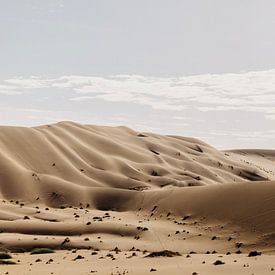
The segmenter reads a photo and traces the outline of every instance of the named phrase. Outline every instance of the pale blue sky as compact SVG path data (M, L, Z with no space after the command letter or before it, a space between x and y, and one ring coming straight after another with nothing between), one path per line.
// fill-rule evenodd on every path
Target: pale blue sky
M106 75L123 73L159 76L178 76L194 74L211 73L238 72L242 70L263 70L275 67L275 53L274 49L275 37L275 0L269 0L45 0L0 0L0 32L1 36L0 67L1 78L17 75L65 75L69 74L88 75Z
M242 147L275 148L275 31L275 0L269 0L44 0L0 0L0 125L34 125L52 123L62 120L71 120L82 123L112 125L124 125L137 129L169 134L198 137L220 148L238 148Z

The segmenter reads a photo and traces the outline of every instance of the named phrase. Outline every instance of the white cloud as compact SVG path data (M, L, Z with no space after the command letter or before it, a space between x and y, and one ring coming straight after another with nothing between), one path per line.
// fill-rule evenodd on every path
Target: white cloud
M76 97L70 98L71 101L80 101L78 102L84 101L91 100L95 98L94 96L80 96Z
M39 77L35 77L33 76L29 78L22 78L24 77L8 79L3 81L5 83L3 84L9 85L10 88L15 89L35 89L44 88L48 86L49 81L47 79L43 79Z
M275 107L275 70L267 70L269 71L249 72L234 74L214 74L169 78L147 77L136 75L121 75L106 77L80 76L64 76L57 78L44 78L40 77L20 78L16 78L10 79L0 82L0 93L10 95L14 95L32 90L39 90L45 88L52 88L53 90L64 89L68 89L74 92L75 96L69 98L73 101L79 101L92 100L98 98L108 101L115 102L129 102L151 106L153 109L182 111L188 106L194 106L202 111L224 111L241 110L268 113L270 107Z
M15 88L15 87L7 85L8 84L0 84L0 94L7 95L17 95L23 93L19 91Z

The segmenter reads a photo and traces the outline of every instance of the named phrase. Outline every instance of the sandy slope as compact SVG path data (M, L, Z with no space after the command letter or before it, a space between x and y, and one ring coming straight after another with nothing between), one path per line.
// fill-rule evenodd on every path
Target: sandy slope
M92 268L99 274L149 274L167 274L168 270L176 274L199 272L199 274L253 274L267 274L271 272L275 242L275 150L246 150L220 151L196 139L136 132L126 127L83 126L69 121L56 124L32 128L10 127L0 127L0 231L0 244L3 250L12 251L15 259L20 261L17 265L0 267L12 274L18 274L19 270L25 274L50 274L49 269L45 264L50 257L54 260L50 265L54 274L63 274L64 270L69 274L89 274ZM151 251L165 250L179 251L183 256L172 258L143 258ZM33 247L50 247L56 249L58 253L41 256L42 262L34 262L37 257L28 253ZM247 258L247 253L252 250L260 250L265 256ZM214 267L213 262L221 257L226 264ZM73 261L74 256L73 252L80 253L85 259ZM116 246L120 251L112 251ZM71 252L67 249L79 249ZM97 254L91 255L95 249ZM151 268L158 270L149 272Z

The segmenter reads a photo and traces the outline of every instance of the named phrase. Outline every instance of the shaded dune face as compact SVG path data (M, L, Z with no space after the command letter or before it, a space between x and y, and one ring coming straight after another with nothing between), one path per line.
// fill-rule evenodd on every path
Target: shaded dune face
M258 169L240 162L232 161L227 153L221 152L196 139L171 136L164 136L148 133L139 133L125 127L86 126L68 122L32 128L0 127L0 184L1 196L8 199L22 199L28 201L40 200L49 205L57 206L81 202L94 203L96 207L103 208L99 199L94 197L93 190L98 188L140 191L177 187L199 186L232 182L268 180L268 176ZM110 205L112 200L117 201L114 197L108 199Z

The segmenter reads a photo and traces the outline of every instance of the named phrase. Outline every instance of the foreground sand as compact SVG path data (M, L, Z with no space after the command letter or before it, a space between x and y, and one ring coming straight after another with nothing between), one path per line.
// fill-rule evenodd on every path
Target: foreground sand
M247 255L232 255L226 256L221 254L211 255L198 254L193 255L189 258L181 257L154 259L143 258L139 255L128 259L127 256L133 253L124 253L115 260L106 257L109 251L102 251L96 256L92 256L90 252L84 251L79 251L76 253L64 252L57 252L56 255L48 255L34 256L18 254L14 256L20 260L20 264L12 266L8 268L3 268L3 272L8 269L9 274L40 274L44 275L49 274L123 274L132 274L136 275L149 274L214 274L274 274L274 256L264 255L259 258L248 258ZM226 263L225 264L216 266L212 264L218 259ZM84 259L74 260L78 255L84 256ZM53 262L47 264L51 258ZM37 259L42 261L37 263ZM157 270L152 272L152 269Z
M220 151L196 139L136 132L125 127L114 127L86 126L68 122L32 128L8 127L0 127L0 246L2 251L9 251L17 265L0 265L0 274L82 274L94 273L99 274L197 274L273 274L275 240L275 151L267 150L250 150ZM149 252L165 250L180 252L181 256L172 257L148 258ZM46 247L54 249L55 253L40 255L30 255L30 251L36 247ZM263 253L259 257L248 257L248 253L255 250ZM217 259L225 263L221 265L212 265Z

